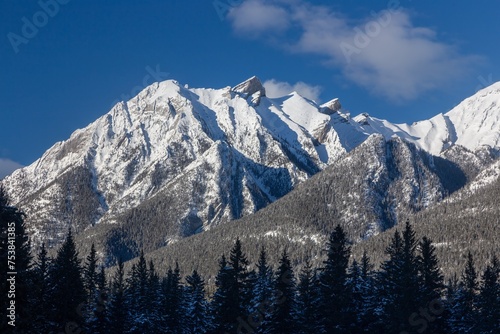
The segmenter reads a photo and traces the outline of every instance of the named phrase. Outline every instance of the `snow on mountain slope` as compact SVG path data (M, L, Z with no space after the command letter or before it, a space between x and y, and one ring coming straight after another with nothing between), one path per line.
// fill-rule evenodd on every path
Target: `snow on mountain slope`
M286 194L296 184L305 180L365 140L367 135L359 131L359 126L338 111L333 115L324 114L319 106L295 93L276 99L268 99L258 78L254 77L232 88L212 89L188 89L171 80L153 84L128 101L117 104L107 113L83 129L76 130L67 141L57 143L33 164L17 171L3 181L13 201L26 211L32 233L54 239L54 243L63 236L69 223L79 232L101 223L108 223L126 226L149 224L147 228L154 226L157 235L148 236L155 245L165 240L198 232L220 223L252 213ZM138 248L149 242L144 236L135 241Z
M419 147L433 154L438 155L453 145L460 145L472 151L482 146L489 146L493 148L500 148L500 81L490 86L485 88L463 101L450 111L444 114L439 114L428 120L416 122L411 125L405 124L394 124L388 121L378 119L365 114L358 115L354 118L367 133L381 133L387 138L397 136L414 143Z
M129 101L118 103L107 113L83 129L76 130L68 140L57 143L33 164L17 171L2 181L13 201L28 214L28 226L36 241L57 244L71 225L77 234L84 231L89 235L99 227L106 226L102 244L118 243L132 255L142 248L147 252L173 240L206 230L219 224L251 214L280 198L313 175L333 164L366 141L373 134L386 138L399 137L434 155L442 155L439 160L425 162L424 174L398 184L398 190L410 195L403 197L407 207L424 207L442 198L442 190L428 185L443 182L443 189L454 189L448 179L435 181L433 162L450 169L444 152L452 152L456 161L466 160L463 165L472 166L476 175L488 160L475 159L479 149L500 150L499 121L500 83L479 92L449 112L412 125L392 123L362 114L352 119L344 110L336 98L320 106L294 92L279 98L268 98L259 78L253 77L235 86L218 89L186 88L171 80L150 85ZM383 160L380 165L397 166L393 173L417 175L413 166ZM381 158L391 159L390 150L385 153L367 152L361 163ZM412 149L394 143L398 148L398 156L418 156ZM457 166L451 175L458 175L462 172ZM372 205L365 202L361 199L358 205ZM383 214L389 217L391 208ZM409 168L406 174L400 168Z
M455 139L454 143L461 145L470 149L474 149L482 145L487 145L498 148L500 145L500 81L488 87L483 89L473 96L465 100L446 114L450 121L454 126L454 135Z

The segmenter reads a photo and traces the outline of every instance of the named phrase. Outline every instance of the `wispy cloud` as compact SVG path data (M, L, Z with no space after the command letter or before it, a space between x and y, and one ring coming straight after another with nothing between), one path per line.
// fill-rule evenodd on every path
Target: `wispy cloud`
M264 82L263 84L266 90L266 95L271 98L284 96L294 91L298 93L302 96L315 101L319 103L319 96L322 90L321 86L312 85L302 82L298 82L294 84L291 84L287 82L278 81L274 79L272 79Z
M253 37L257 36L276 40L277 33L289 32L285 39L281 39L283 49L293 53L315 54L324 57L326 66L338 68L346 79L376 94L392 100L410 100L416 98L426 91L443 88L465 75L470 68L477 63L480 57L472 55L462 55L455 46L438 40L437 32L430 28L417 26L412 22L410 14L401 7L394 7L378 12L373 12L363 20L354 22L342 13L336 12L325 6L312 5L302 0L279 1L246 0L239 6L233 8L228 16L235 31L240 33L244 32ZM262 10L259 17L256 10Z
M15 170L23 167L23 165L9 159L1 158L0 159L0 179L2 179L7 176L11 174Z
M236 32L246 34L251 34L253 37L262 33L266 33L270 30L275 32L279 31L283 31L289 28L290 20L289 13L285 8L266 2L257 0L251 0L247 1L244 1L240 6L234 7L229 12L228 17L231 21Z

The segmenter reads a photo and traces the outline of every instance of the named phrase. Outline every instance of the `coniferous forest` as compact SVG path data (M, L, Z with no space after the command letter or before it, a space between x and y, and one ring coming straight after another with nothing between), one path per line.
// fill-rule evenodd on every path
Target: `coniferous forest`
M235 240L232 248L218 260L219 268L214 287L209 287L207 281L194 270L183 278L175 262L165 275L160 276L153 261L148 261L143 253L127 272L121 260L112 271L103 267L93 246L88 254L78 254L71 230L53 258L43 246L32 255L25 229L23 213L9 204L4 192L0 191L0 260L1 272L7 277L1 281L2 304L1 333L212 333L291 333L295 334L320 333L500 333L500 263L494 253L483 271L477 273L473 254L469 253L461 277L447 281L443 278L432 241L426 237L418 240L409 221L401 230L395 232L386 248L386 259L377 270L366 253L359 259L351 257L351 244L340 224L333 230L324 248L326 256L319 268L307 263L298 271L284 249L278 266L273 267L268 263L266 250L262 249L258 259L247 259L239 239Z

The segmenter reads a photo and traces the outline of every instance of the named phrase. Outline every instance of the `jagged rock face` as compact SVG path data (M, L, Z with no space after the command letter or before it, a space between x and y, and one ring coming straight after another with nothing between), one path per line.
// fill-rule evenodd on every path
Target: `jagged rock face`
M462 267L455 264L462 257L464 247L480 250L497 250L498 230L495 226L499 209L494 197L486 201L480 197L471 205L468 201L474 197L474 191L485 192L500 175L500 166L498 162L485 169L473 182L462 188L466 179L451 172L456 166L454 162L434 156L399 138L386 140L380 135L373 135L359 146L308 180L298 185L293 191L256 213L218 227L189 239L162 248L149 255L157 261L170 264L178 261L183 268L197 268L206 275L215 276L218 268L216 259L231 246L237 236L245 246L250 259L258 259L258 249L264 246L269 250L287 247L290 257L299 262L306 258L321 266L329 233L340 223L352 241L356 259L360 258L363 251L370 253L374 262L378 264L387 257L384 251L393 235L392 227L409 220L421 236L425 235L436 242L437 252L445 274L459 273ZM478 158L467 154L463 158L472 161ZM452 190L461 188L451 196L446 197ZM466 149L460 147L455 154ZM273 258L274 264L280 259Z
M343 108L342 107L338 98L336 98L326 103L321 105L321 111L326 114L330 115L339 111Z
M231 89L233 91L237 93L243 94L246 97L250 96L256 93L259 93L261 97L266 96L264 87L258 78L254 76L254 77L251 78L239 84Z
M259 79L254 77L232 88L212 89L196 88L188 89L171 80L151 85L129 101L117 104L111 111L83 129L75 131L67 141L57 143L31 165L17 171L2 181L14 203L28 214L27 223L35 244L45 241L50 246L60 242L71 225L79 238L97 238L103 252L133 257L141 249L150 251L185 237L251 214L284 196L297 186L327 167L335 165L346 172L337 175L337 181L331 185L339 196L357 187L345 179L354 171L362 169L364 174L357 177L364 185L379 185L347 197L345 211L355 217L359 207L373 208L367 216L370 222L358 227L357 232L366 237L397 222L399 215L423 208L443 198L444 194L454 191L493 160L500 148L497 141L500 123L495 123L498 111L495 107L500 95L495 85L470 98L449 113L412 125L397 125L365 115L352 118L343 112L337 98L321 106L295 93L279 98L268 98ZM458 145L470 136L471 131L476 131L480 136L462 151ZM481 108L490 125L475 122L481 118L481 110L473 108ZM345 155L357 148L363 153L355 156ZM473 107L469 120L459 112L465 112ZM400 194L397 202L386 194ZM431 157L425 151L433 153L439 157ZM464 173L464 169L472 170L471 174Z
M365 142L314 177L298 186L295 190L269 207L254 215L243 218L244 221L258 220L263 221L279 221L282 216L292 221L305 222L301 224L316 225L320 231L329 224L342 223L353 240L358 241L379 233L407 218L413 213L424 209L442 200L448 192L442 181L443 177L435 166L435 157L407 142L398 138L387 141L380 135L372 135ZM333 227L328 226L325 231Z
M132 242L127 246L132 254L143 248L147 251L182 237L203 231L224 222L253 213L286 194L296 185L313 175L364 140L366 136L361 133L354 137L345 135L347 123L336 125L335 120L320 112L318 106L298 95L293 95L278 99L267 98L258 78L252 78L234 88L212 89L186 89L173 80L150 85L136 97L125 103L119 103L108 113L85 128L75 131L67 141L57 143L33 164L16 172L3 181L13 201L28 214L27 223L36 243L44 241L50 245L59 243L71 224L77 234L110 225L110 230L120 229L121 238ZM321 128L321 141L316 138L317 128ZM259 104L254 100L258 94Z

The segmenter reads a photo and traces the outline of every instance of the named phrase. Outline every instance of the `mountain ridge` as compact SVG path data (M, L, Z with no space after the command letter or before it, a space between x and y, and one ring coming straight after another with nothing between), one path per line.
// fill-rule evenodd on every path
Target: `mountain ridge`
M353 117L344 111L338 99L319 105L295 92L279 98L267 98L263 85L256 76L235 86L218 89L187 88L172 80L151 84L129 101L118 103L106 114L84 128L76 130L68 140L56 143L31 165L17 171L2 181L12 201L28 213L28 226L36 245L44 241L50 246L58 245L70 225L77 233L104 233L101 241L102 253L119 244L117 252L136 254L141 249L151 251L188 236L254 213L277 200L314 175L337 163L368 140L377 140L384 149L365 154L365 159L385 159L381 166L397 166L390 172L407 180L400 185L418 194L420 190L432 195L429 204L436 203L461 187L495 159L500 149L500 112L494 113L500 102L500 83L494 84L462 102L449 112L412 125L392 123L363 114ZM376 215L376 233L392 226L397 220ZM444 179L435 171L436 164L453 175L461 177L459 181ZM412 207L417 199L409 195L404 205ZM417 164L406 166L403 162L407 156ZM422 189L431 178L433 186L426 190ZM471 133L478 135L475 141L470 141ZM420 210L427 206L419 204L413 208ZM376 201L358 205L375 205ZM464 117L471 109L470 118Z

